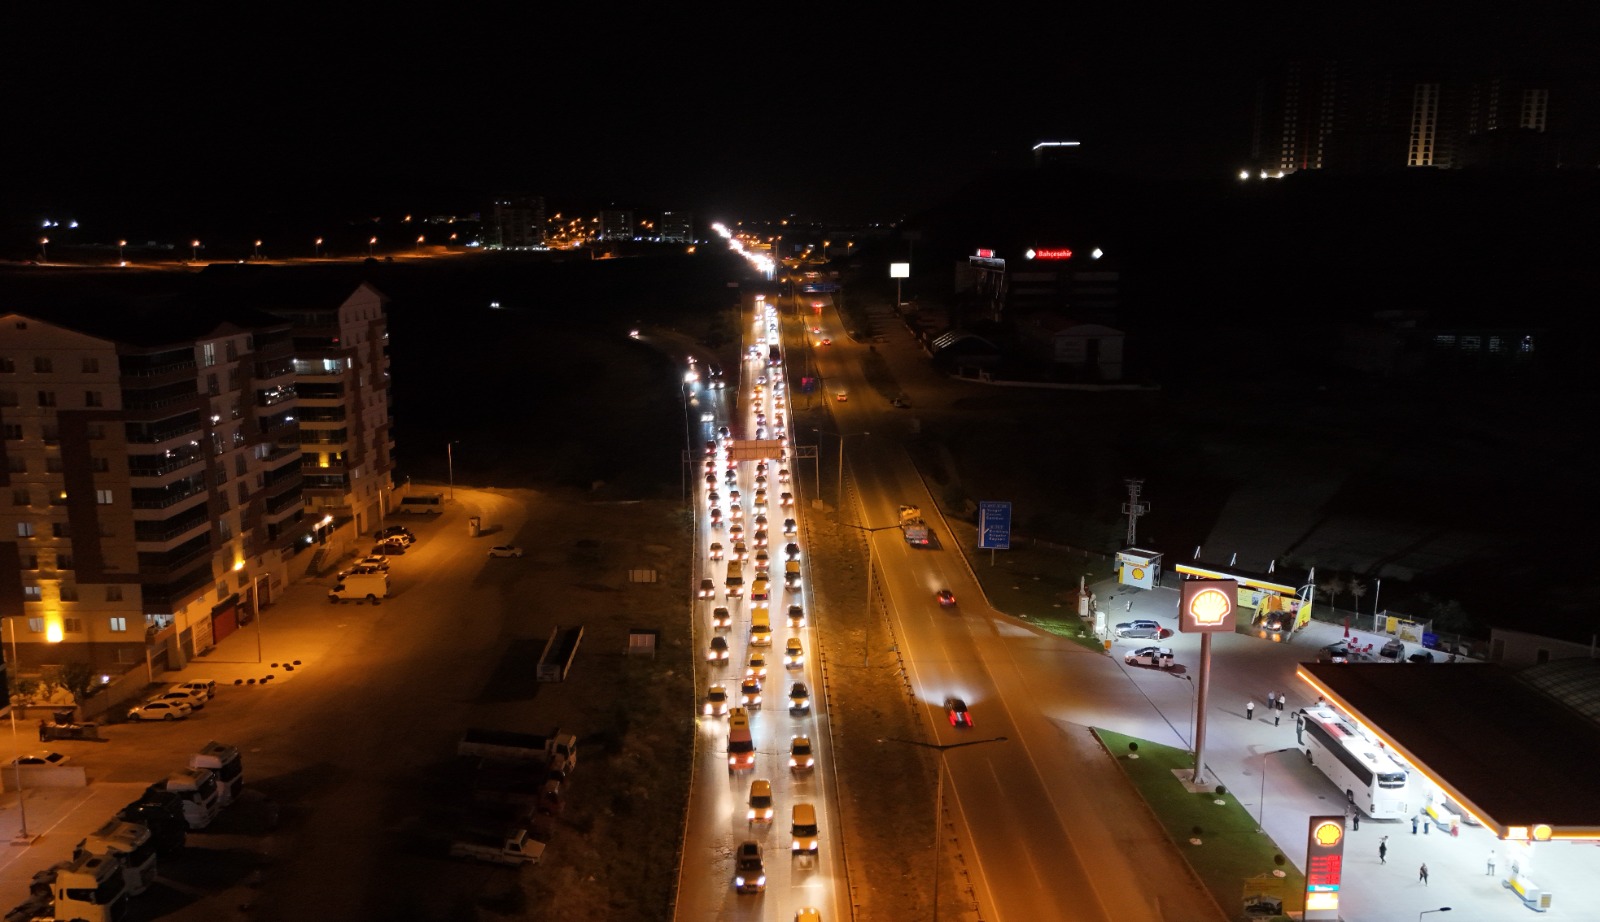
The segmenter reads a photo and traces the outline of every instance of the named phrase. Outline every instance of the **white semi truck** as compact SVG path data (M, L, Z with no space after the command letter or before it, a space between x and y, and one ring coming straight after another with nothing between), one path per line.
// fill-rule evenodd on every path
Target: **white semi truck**
M74 859L84 854L115 857L120 863L123 880L130 895L142 894L154 882L157 872L157 848L155 839L150 829L142 824L112 819L98 829L88 834L77 846L74 852Z

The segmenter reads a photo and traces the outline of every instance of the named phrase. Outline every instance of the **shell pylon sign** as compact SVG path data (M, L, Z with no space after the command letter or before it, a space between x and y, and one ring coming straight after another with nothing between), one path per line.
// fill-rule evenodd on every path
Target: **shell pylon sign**
M1179 631L1186 633L1235 632L1237 598L1237 581L1221 579L1191 579L1183 581L1179 612Z

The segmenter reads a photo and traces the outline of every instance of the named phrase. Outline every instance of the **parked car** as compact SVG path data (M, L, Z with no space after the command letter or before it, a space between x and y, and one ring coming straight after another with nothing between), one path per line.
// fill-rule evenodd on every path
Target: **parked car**
M52 751L37 751L12 758L6 764L13 766L24 765L59 765L69 761L70 757L64 754Z
M949 698L946 703L947 714L950 724L954 727L972 728L973 724L967 705L962 698Z
M175 700L153 700L131 708L127 713L128 720L174 720L188 718L194 709L186 702Z
M416 538L413 532L404 526L394 525L379 529L373 537L380 542L391 540L396 540L408 545L414 543Z
M175 684L173 687L187 689L202 695L208 701L215 696L216 684L215 680L192 680Z
M174 700L187 701L194 710L202 710L210 697L204 692L180 685L174 685L150 700Z
M501 545L492 547L488 550L488 557L493 558L521 558L523 555L523 551L520 547L511 545Z
M378 556L387 557L404 555L406 551L406 545L396 541L387 541L373 547L370 553L373 556Z
M1125 662L1130 665L1154 666L1161 668L1171 668L1173 664L1173 652L1168 648L1153 646L1148 646L1134 650L1125 656Z
M1126 638L1161 639L1163 629L1159 623L1153 620L1145 619L1119 623L1115 626L1114 631L1116 638Z

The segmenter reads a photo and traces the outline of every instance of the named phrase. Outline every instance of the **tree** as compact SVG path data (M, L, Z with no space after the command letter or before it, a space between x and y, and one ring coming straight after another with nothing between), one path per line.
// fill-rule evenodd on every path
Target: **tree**
M1347 591L1353 598L1353 607L1356 613L1360 614L1360 601L1367 593L1368 588L1366 584L1360 581L1356 577L1351 577L1347 587Z
M88 663L69 663L60 667L59 684L72 694L76 703L82 704L88 697L97 677L96 670Z
M1336 607L1335 603L1337 596L1345 591L1345 583L1342 578L1335 576L1323 582L1319 588L1327 595L1331 607Z

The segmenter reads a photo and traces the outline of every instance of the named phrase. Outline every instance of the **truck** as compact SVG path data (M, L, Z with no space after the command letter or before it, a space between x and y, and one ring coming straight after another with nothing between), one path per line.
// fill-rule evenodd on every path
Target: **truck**
M143 824L112 819L88 835L78 843L73 854L74 860L82 855L113 856L119 861L124 882L130 895L142 894L154 882L157 872L157 843L150 829Z
M460 832L450 845L450 854L454 857L464 858L509 866L518 866L539 861L545 845L531 838L526 829L516 828L499 835L467 831Z
M51 914L54 919L88 922L112 922L123 917L128 892L117 857L84 854L50 872L54 877L48 884L53 905Z
M357 573L353 572L344 576L328 593L329 603L337 603L350 600L367 601L375 604L380 599L387 597L389 593L389 582L387 573L378 572Z
M749 725L748 714L745 708L737 707L729 711L729 731L727 748L728 756L729 772L754 768L755 749Z
M926 546L930 543L928 527L921 515L919 507L912 505L901 505L899 508L901 529L906 540L909 544L917 546Z
M201 750L190 757L189 767L193 769L207 769L213 772L218 783L219 805L225 807L238 800L243 788L242 756L236 747L215 741L208 741Z
M182 800L183 815L190 829L204 829L216 818L220 808L218 787L215 776L211 770L203 768L188 768L175 771L146 790L177 794Z
M147 790L141 798L130 803L115 815L116 820L143 825L151 831L158 852L162 854L174 853L182 849L186 843L188 824L184 816L181 797L177 794Z
M563 786L570 780L573 763L563 756L553 756L548 766L542 769L524 764L511 765L493 764L481 766L472 778L473 797L479 804L510 804L522 807L537 807L545 800L546 786L551 781Z
M500 762L549 763L557 759L565 760L568 770L576 764L577 759L575 735L561 733L558 728L545 735L532 734L477 728L467 728L458 744L458 755Z
M557 626L552 632L536 665L536 680L541 682L554 681L564 681L574 661L577 650L585 629L581 626L562 628Z
M99 729L97 723L76 721L76 708L64 708L53 711L52 722L47 722L41 719L39 723L39 737L41 742L60 740L90 740L100 742L106 741L99 734Z

